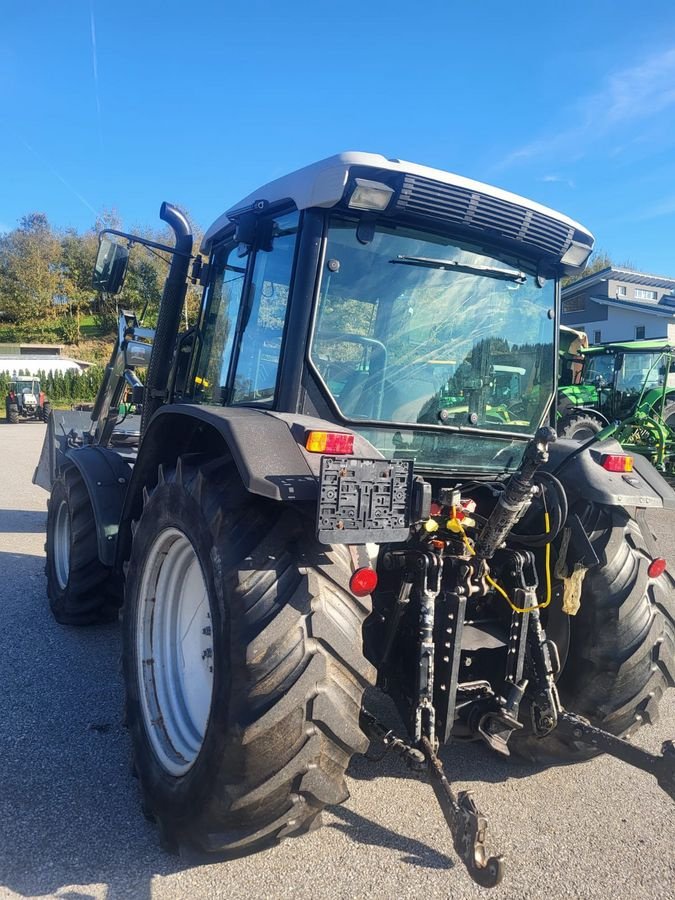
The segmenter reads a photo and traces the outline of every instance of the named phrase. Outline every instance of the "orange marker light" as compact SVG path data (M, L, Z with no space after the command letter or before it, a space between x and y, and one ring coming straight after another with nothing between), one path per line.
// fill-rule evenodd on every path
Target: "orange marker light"
M353 454L354 435L349 433L338 433L318 431L311 431L307 433L305 448L311 452L333 454Z
M611 472L617 472L624 473L633 471L633 466L634 458L630 456L614 454L604 454L601 459L601 464L604 469Z

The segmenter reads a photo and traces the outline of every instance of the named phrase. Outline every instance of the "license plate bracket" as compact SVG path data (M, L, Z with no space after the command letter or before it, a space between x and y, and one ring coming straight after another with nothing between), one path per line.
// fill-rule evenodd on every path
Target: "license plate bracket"
M407 539L410 527L413 465L411 460L392 460L330 457L324 456L321 461L319 495L317 518L317 535L320 542L328 544L339 543L353 544L402 542Z

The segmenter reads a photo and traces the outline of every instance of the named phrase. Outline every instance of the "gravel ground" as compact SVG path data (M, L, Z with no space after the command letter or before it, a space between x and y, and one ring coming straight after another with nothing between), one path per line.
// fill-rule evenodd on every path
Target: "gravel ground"
M349 767L350 800L324 814L324 829L254 856L226 863L197 865L161 852L155 830L141 815L135 782L129 770L129 742L122 723L122 683L119 669L120 635L117 625L80 630L58 626L49 616L43 571L46 493L30 484L45 428L33 423L12 427L0 425L0 566L5 627L0 636L0 692L4 714L0 727L0 897L121 898L313 898L470 898L482 894L455 859L452 844L428 783L408 774L394 758L371 764L360 757ZM466 745L444 752L448 771L458 787L472 787L490 822L490 846L507 856L505 883L489 895L495 898L672 898L675 894L675 808L650 777L609 758L545 771L500 760L478 745ZM665 738L675 736L675 691L667 692L660 723L639 733L639 743L655 751ZM651 518L663 551L675 568L675 514L657 513Z

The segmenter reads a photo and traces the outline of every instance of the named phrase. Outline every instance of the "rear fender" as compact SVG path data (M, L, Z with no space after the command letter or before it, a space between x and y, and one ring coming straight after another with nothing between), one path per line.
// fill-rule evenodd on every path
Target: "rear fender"
M553 473L562 483L570 501L583 500L606 505L633 508L658 508L675 509L675 492L646 458L635 454L632 473L616 473L607 471L602 465L602 456L606 454L628 455L626 451L616 440L608 439L600 442L596 441L587 448L579 452L579 443L571 440L559 439L549 446L549 462L543 467Z
M318 418L243 407L217 407L186 404L166 404L153 417L143 438L123 508L117 552L117 562L120 566L130 553L130 523L141 515L143 489L156 485L158 466L171 467L180 456L192 453L202 453L214 458L229 457L235 463L245 489L250 492L277 502L317 502L321 454L310 453L304 448L306 431L314 429L351 433L348 429ZM353 456L361 458L382 458L382 454L361 436L355 435Z

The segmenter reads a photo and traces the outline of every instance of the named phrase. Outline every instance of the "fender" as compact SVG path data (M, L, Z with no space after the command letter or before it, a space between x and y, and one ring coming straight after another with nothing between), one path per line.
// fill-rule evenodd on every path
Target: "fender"
M659 411L662 396L664 400L664 404L671 404L675 399L675 391L668 390L663 394L662 388L653 388L645 393L637 409L648 414Z
M236 466L244 486L250 492L277 502L316 502L321 454L309 453L304 447L306 431L311 430L352 433L347 428L318 418L246 407L221 407L182 403L163 405L154 415L143 438L121 514L117 562L121 565L128 555L131 521L139 517L142 507L142 489L156 484L158 465L172 466L178 457L190 453L204 453L214 457L229 455ZM355 433L353 455L362 458L383 458L381 454L364 438Z
M549 446L549 460L543 468L551 472L561 481L571 502L580 499L606 505L633 508L656 508L675 509L675 492L646 458L635 453L633 471L629 473L616 473L605 470L602 466L602 456L606 454L626 455L627 451L616 441L610 438L600 442L593 440L585 447L574 440L559 439Z
M66 450L66 459L76 467L85 483L92 506L96 525L98 552L99 558L103 564L110 567L114 566L118 529L124 501L131 478L132 468L117 452L97 446L80 447Z

